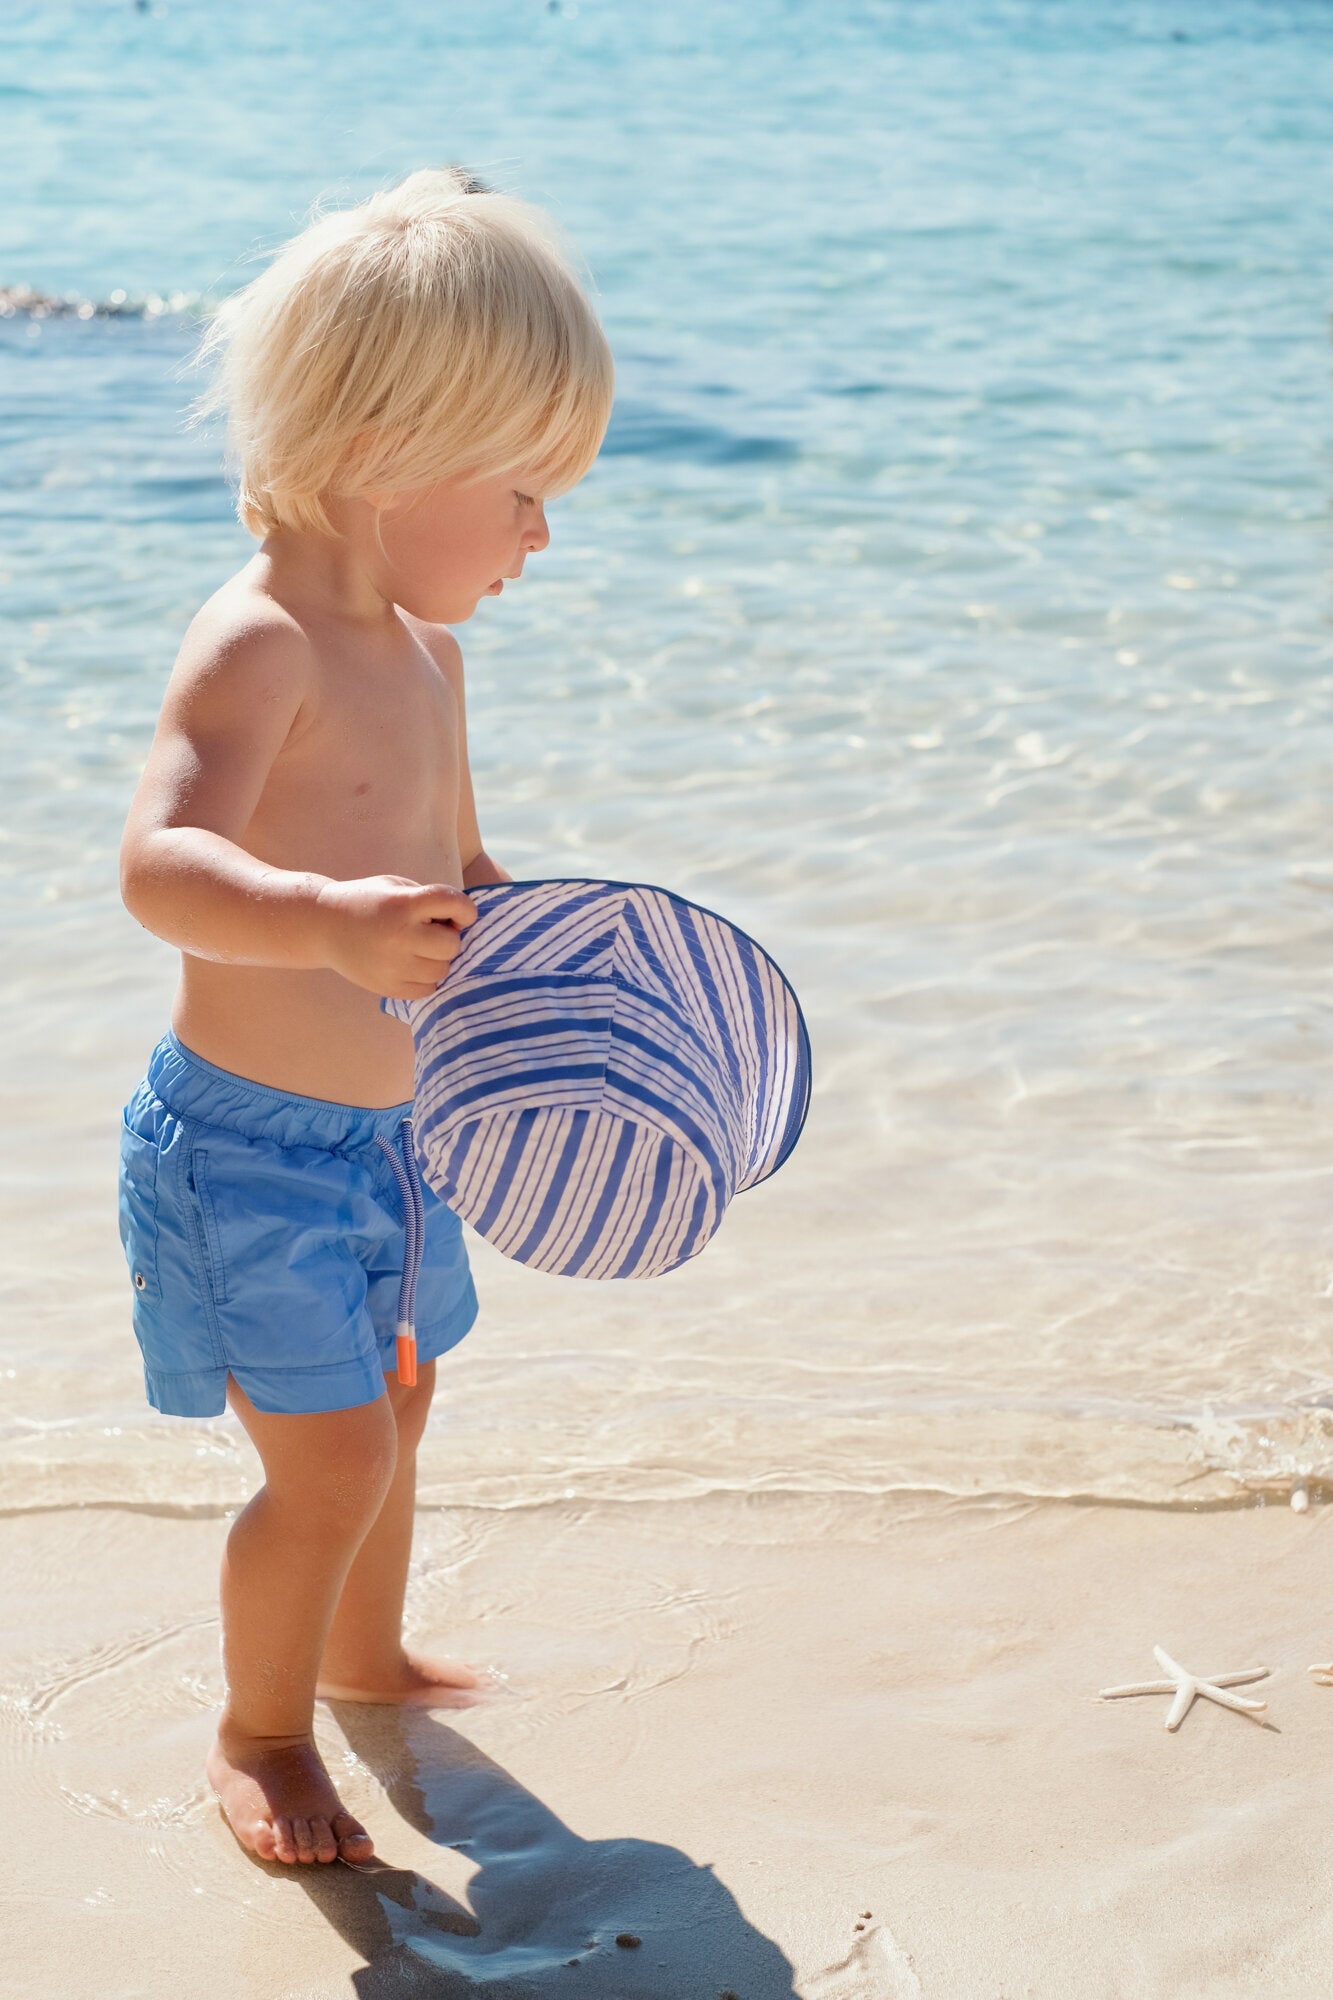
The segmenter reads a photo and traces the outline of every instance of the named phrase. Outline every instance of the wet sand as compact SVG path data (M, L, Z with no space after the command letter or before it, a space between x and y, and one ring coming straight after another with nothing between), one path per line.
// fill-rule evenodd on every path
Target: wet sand
M769 1495L689 1501L422 1511L409 1610L414 1637L499 1668L507 1683L478 1705L430 1715L329 1704L317 1724L330 1766L376 1837L380 1860L369 1870L261 1867L240 1853L199 1774L220 1689L213 1571L227 1522L113 1508L27 1513L0 1520L0 1779L11 1836L2 1993L37 2000L95 1990L102 2000L206 1990L211 2000L568 1995L624 2000L915 2000L1250 2000L1257 1993L1324 2000L1333 1934L1322 1833L1333 1750L1333 1695L1304 1671L1333 1652L1331 1513L1270 1507L1187 1512L1098 1505ZM1203 1673L1269 1665L1263 1725L1201 1701L1172 1736L1163 1697L1098 1704L1098 1687L1156 1676L1154 1642Z

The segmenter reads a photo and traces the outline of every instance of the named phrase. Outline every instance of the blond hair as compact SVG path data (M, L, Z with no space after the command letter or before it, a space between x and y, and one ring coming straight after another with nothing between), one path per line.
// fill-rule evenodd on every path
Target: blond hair
M241 520L256 535L287 527L332 534L324 495L407 491L446 479L481 477L524 468L542 497L567 490L584 475L600 448L613 396L613 366L605 336L548 219L526 203L486 189L461 169L423 170L355 207L324 214L285 246L257 279L222 305L205 334L200 355L219 364L199 411L225 410Z

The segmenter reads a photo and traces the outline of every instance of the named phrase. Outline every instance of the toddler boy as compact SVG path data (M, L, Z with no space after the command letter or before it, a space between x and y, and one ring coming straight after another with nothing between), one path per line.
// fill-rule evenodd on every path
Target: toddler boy
M219 314L207 340L240 480L239 512L261 549L197 614L182 645L123 841L122 892L132 915L183 953L172 1024L124 1116L121 1215L149 1401L172 1415L215 1416L229 1402L261 1455L265 1482L231 1527L221 1581L226 1701L207 1772L234 1833L261 1859L365 1861L372 1841L341 1804L312 1740L314 1698L428 1702L480 1678L469 1666L407 1652L400 1629L414 1511L415 1454L433 1391L435 1358L464 1337L477 1309L458 1221L428 1190L418 1295L419 1371L412 1387L395 1372L395 1319L406 1232L393 1151L411 1145L411 1034L380 1010L380 997L425 997L443 980L474 910L467 889L510 878L483 850L468 771L461 653L450 631L549 542L542 503L581 479L598 452L613 395L610 352L582 289L536 213L452 170L415 173L396 189L314 223Z

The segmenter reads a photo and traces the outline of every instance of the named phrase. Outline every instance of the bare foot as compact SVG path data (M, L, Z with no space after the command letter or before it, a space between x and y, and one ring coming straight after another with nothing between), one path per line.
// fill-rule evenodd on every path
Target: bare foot
M231 1828L242 1846L262 1860L292 1863L366 1862L373 1856L373 1842L362 1826L343 1808L314 1743L308 1738L271 1739L249 1737L223 1720L206 1762L207 1776Z
M427 1657L404 1651L389 1668L365 1674L350 1674L347 1682L319 1679L315 1692L322 1699L448 1707L469 1705L468 1695L495 1683L497 1678L492 1672L453 1660Z

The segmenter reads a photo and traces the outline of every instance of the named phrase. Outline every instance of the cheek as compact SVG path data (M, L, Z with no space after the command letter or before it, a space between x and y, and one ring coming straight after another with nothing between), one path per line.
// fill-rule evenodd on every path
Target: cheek
M451 571L464 576L494 560L497 536L485 534L485 527L474 518L460 517L435 518L421 509L387 522L383 543L393 565L411 573Z

